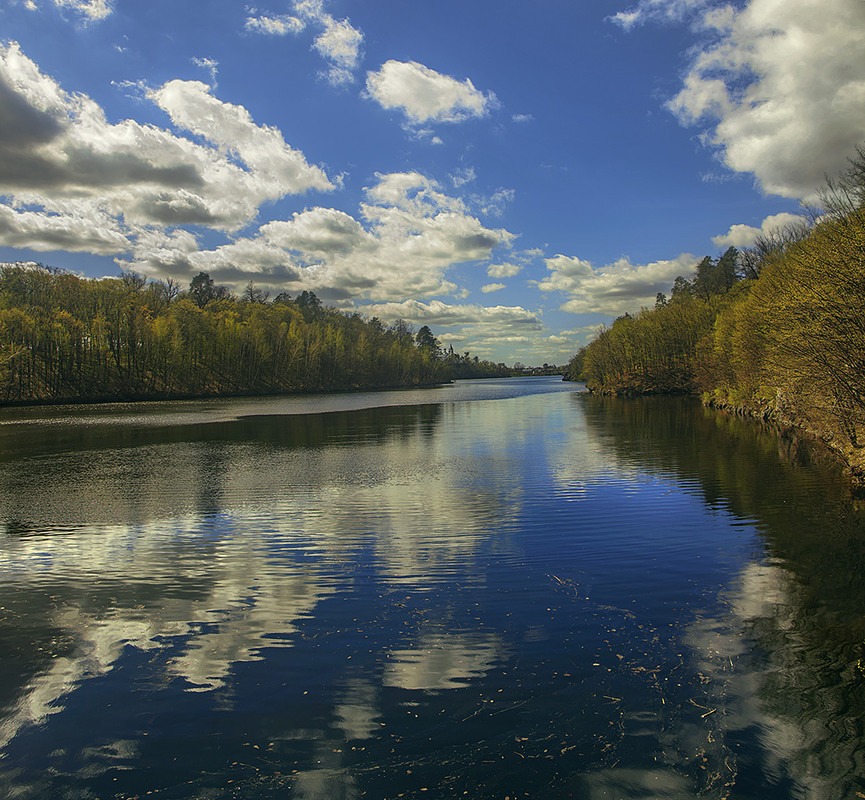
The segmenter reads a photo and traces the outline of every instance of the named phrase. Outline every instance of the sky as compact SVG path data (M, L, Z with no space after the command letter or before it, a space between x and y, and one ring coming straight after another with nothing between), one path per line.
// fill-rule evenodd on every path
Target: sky
M314 291L328 306L431 328L445 346L507 364L563 363L605 323L654 303L679 274L689 278L698 262L789 223L865 142L865 2L858 0L540 0L270 0L255 5L224 0L0 0L0 262L35 261L96 278L132 271L185 286L202 270L239 295L250 282L271 295Z

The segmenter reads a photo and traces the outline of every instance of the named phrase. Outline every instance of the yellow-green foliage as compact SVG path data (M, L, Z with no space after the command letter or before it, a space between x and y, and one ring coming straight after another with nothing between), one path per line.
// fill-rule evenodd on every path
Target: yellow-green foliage
M718 304L716 299L703 300L685 294L653 310L643 309L636 317L622 316L610 328L601 330L596 339L583 351L582 376L594 390L608 393L680 393L696 391L696 353L699 342L709 334Z
M0 269L0 402L151 397L324 390L342 388L415 385L449 379L448 369L441 360L416 346L412 338L379 323L318 306L310 310L291 301L265 303L223 296L200 306L189 296L173 296L166 285L126 279L87 280L58 270L9 264Z
M643 309L636 317L621 317L578 354L582 378L595 390L607 393L652 392L702 392L712 400L790 415L854 451L865 443L865 208L860 207L829 215L809 230L801 228L759 257L759 278L741 280L715 293L680 292L674 299L651 310Z
M716 323L715 350L724 354L725 369L714 376L716 386L739 398L772 399L779 404L791 403L800 409L807 406L836 421L856 446L865 414L865 209L857 209L841 218L828 219L815 226L811 234L788 247L783 254L767 263L744 302L727 310Z

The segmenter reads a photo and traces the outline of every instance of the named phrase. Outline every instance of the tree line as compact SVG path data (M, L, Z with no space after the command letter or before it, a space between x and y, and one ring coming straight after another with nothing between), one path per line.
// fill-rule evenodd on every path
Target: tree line
M859 149L848 171L823 189L819 208L803 216L801 222L758 239L752 247L741 250L730 248L718 258L704 257L692 279L676 278L670 298L659 293L654 307L620 317L571 359L565 379L585 380L591 390L611 394L648 393L701 393L706 402L796 419L829 437L853 462L863 458L854 454L865 446L865 150Z
M149 281L132 271L108 279L87 279L54 267L21 263L0 265L0 402L13 403L157 398L326 391L426 385L448 381L455 377L481 377L505 367L444 351L427 325L417 332L402 319L389 326L378 320L324 306L314 293L305 291L293 298L283 293L272 300L251 282L238 298L225 287L217 286L207 273L198 273L185 291L175 280Z

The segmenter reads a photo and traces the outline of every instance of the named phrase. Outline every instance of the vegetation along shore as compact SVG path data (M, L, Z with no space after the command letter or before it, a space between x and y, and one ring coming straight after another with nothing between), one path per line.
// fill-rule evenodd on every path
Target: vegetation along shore
M590 391L607 394L699 394L708 405L810 431L843 458L855 489L865 490L865 150L859 150L848 171L822 191L820 208L802 217L801 223L761 239L745 250L729 249L718 258L703 258L692 281L677 277L669 299L660 293L653 308L619 318L571 359L565 379L585 380Z
M153 399L411 387L446 382L456 378L510 375L508 367L442 348L427 325L416 331L401 319L389 327L378 320L324 306L314 293L305 291L293 298L283 293L272 300L250 283L240 298L216 284L206 272L195 276L186 291L173 280L149 282L135 272L100 280L83 278L63 270L39 264L0 264L0 404L18 404Z

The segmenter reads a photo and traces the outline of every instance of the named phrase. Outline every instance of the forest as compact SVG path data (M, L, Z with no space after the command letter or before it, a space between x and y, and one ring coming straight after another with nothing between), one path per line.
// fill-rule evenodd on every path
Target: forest
M282 293L272 300L250 282L240 298L215 283L207 273L199 273L185 290L175 280L151 281L129 271L116 278L86 279L61 269L30 263L0 264L0 404L147 399L329 391L430 385L464 377L481 377L511 374L507 367L442 348L427 325L416 331L402 319L389 326L378 320L324 306L314 293L305 291L294 298Z
M828 182L820 197L820 207L802 215L802 222L757 239L754 245L741 251L731 248L717 258L704 257L692 279L676 278L669 298L660 293L654 306L616 319L570 360L565 379L584 380L591 391L607 394L699 394L704 402L812 430L845 458L855 483L865 486L865 150L860 149L843 176Z

